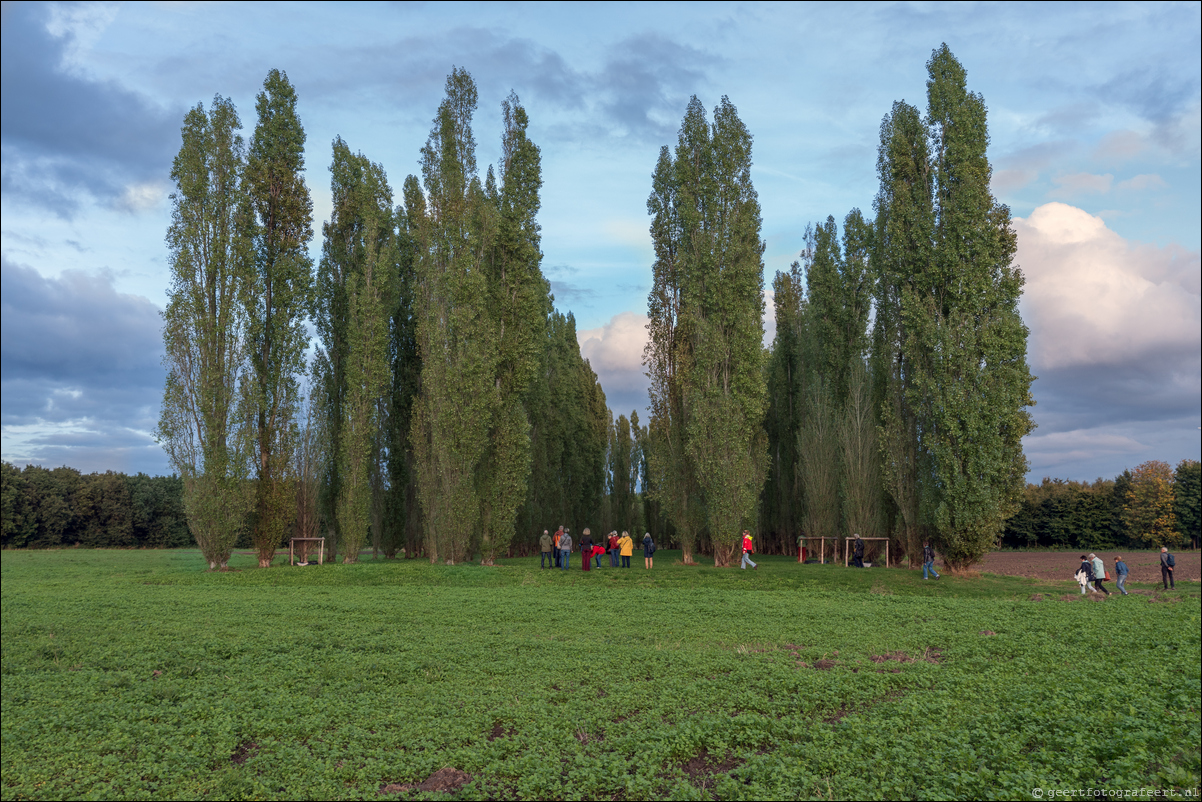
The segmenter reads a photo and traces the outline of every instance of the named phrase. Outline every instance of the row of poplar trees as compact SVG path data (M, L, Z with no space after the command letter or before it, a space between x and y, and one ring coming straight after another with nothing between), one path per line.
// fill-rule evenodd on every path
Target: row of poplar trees
M889 537L911 555L929 538L951 564L968 565L993 546L1021 500L1027 466L1020 439L1033 429L1025 328L1017 309L1024 278L1012 262L1016 243L1009 210L991 195L985 100L967 89L965 70L944 44L927 63L927 111L897 101L881 125L877 167L880 184L871 221L855 208L844 219L842 237L833 217L808 229L802 258L773 279L776 337L770 350L762 349L763 271L759 204L750 179L751 137L725 97L709 119L696 97L687 107L675 152L662 148L648 204L655 255L646 364L651 381L647 490L675 529L688 563L700 544L722 566L735 558L742 528L758 529L788 551L797 537Z
M330 169L333 207L316 269L310 256L313 206L303 176L305 134L296 110L297 95L283 72L271 71L256 102L258 122L247 147L233 103L221 97L188 111L174 168L173 219L167 235L172 279L164 326L167 378L158 435L183 483L188 523L211 568L224 567L244 527L251 527L262 567L288 534L327 537L327 548L353 563L368 540L391 556L402 548L453 564L479 555L486 564L507 551L516 531L587 519L602 507L610 417L597 377L580 355L573 318L556 313L540 265L540 151L527 136L528 116L514 93L502 103L502 161L479 177L472 124L478 93L468 72L455 69L420 157L421 177L407 176L396 206L384 169L335 138ZM316 355L309 367L310 322L317 335Z

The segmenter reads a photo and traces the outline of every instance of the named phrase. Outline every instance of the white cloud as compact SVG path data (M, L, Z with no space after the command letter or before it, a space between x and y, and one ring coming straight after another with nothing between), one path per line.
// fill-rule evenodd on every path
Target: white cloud
M155 208L166 200L168 196L168 189L166 185L157 181L135 183L126 186L121 196L114 201L114 206L119 210L136 213Z
M627 390L646 387L647 383L642 364L643 350L648 340L646 326L649 320L646 315L627 311L613 316L609 322L598 328L578 331L578 339L582 355L587 359L598 376L604 389Z
M626 311L614 315L609 322L597 328L577 331L577 336L582 356L588 360L596 373L606 396L607 405L616 414L635 410L644 417L650 400L647 391L649 383L642 364L643 351L648 339L646 328L648 317L644 314Z
M1199 253L1174 246L1163 247L1131 242L1109 229L1103 219L1063 203L1049 203L1035 209L1027 219L1015 218L1014 225L1019 235L1017 260L1027 279L1022 313L1031 329L1031 361L1036 370L1076 366L1132 364L1178 354L1198 359L1202 303Z
M774 290L767 288L764 292L764 305L763 326L764 330L763 343L766 347L771 346L775 338L776 331L775 308L775 295Z

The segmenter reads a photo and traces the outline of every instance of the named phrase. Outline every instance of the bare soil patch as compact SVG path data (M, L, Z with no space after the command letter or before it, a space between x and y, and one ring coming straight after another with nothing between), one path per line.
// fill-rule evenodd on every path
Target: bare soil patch
M715 774L725 774L743 764L743 760L729 754L719 757L711 755L704 749L702 752L679 765L680 770L688 776L691 784L700 789L711 789L716 785Z
M495 722L487 737L487 741L491 742L503 737L510 737L516 732L512 727L506 728L501 722Z
M472 775L460 770L450 767L444 767L430 775L426 780L419 784L403 783L393 783L382 785L378 791L382 794L396 794L414 791L444 793L454 794L473 780Z
M231 755L230 760L231 764L239 766L244 765L248 759L257 754L260 746L256 743L248 740L241 742Z
M1071 580L1080 563L1081 550L1049 552L995 552L987 554L976 567L985 572L1014 576L1022 576L1045 580ZM1103 560L1108 570L1114 578L1114 556L1122 556L1130 569L1129 582L1161 582L1159 552L1135 552L1118 550L1097 553ZM1176 559L1174 574L1175 581L1202 581L1202 552L1187 552L1173 552Z

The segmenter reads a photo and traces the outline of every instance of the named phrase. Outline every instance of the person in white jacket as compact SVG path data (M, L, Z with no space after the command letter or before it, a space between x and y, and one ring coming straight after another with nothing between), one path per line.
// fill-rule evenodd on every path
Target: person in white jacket
M1092 566L1092 570L1094 586L1097 590L1108 596L1111 593L1106 589L1102 583L1106 576L1105 568L1102 559L1091 553L1089 556Z

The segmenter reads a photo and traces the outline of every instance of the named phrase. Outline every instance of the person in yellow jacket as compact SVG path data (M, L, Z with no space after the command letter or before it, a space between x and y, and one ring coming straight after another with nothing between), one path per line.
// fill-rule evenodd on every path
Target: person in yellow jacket
M628 532L623 531L618 542L622 564L621 568L630 568L630 560L633 553L633 541Z

